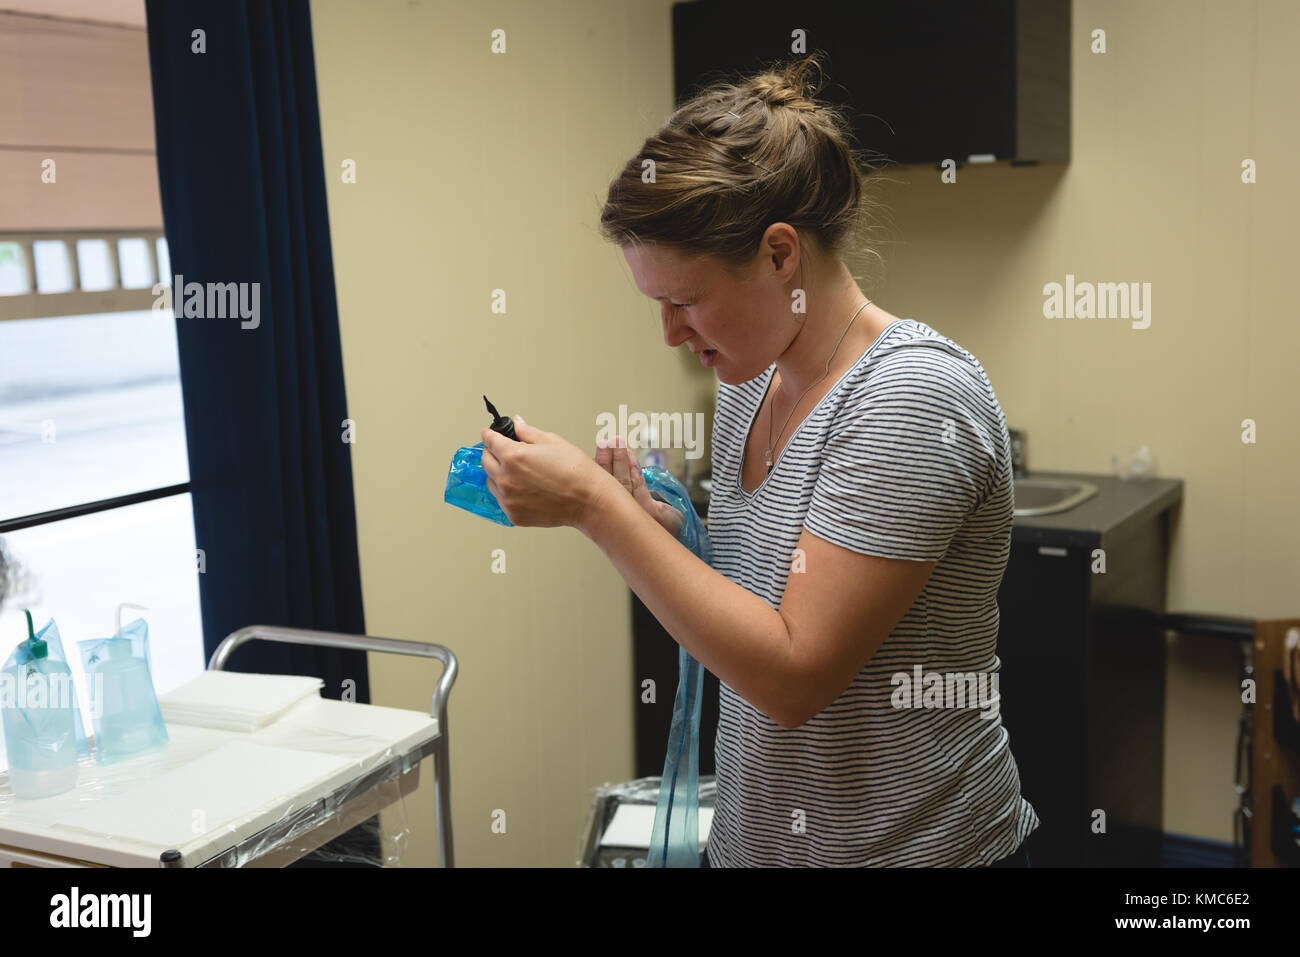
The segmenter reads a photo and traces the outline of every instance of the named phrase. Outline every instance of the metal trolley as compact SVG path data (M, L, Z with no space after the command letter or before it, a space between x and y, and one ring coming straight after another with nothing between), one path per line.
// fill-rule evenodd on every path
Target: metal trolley
M212 655L208 670L224 670L232 654L243 644L257 640L434 658L443 664L442 674L432 693L430 714L437 722L437 736L371 770L361 779L280 820L198 866L223 867L235 865L251 848L274 848L279 837L291 835L326 812L346 815L349 804L356 803L386 782L395 780L430 754L434 760L438 867L454 867L454 856L452 831L447 704L458 670L456 655L447 647L433 643L270 626L256 625L243 628L226 637ZM183 867L180 850L167 850L160 855L161 867Z
M353 773L331 773L320 784L286 798L283 812L271 809L222 835L185 844L172 843L183 829L167 828L163 838L117 838L98 821L84 826L66 821L67 807L47 808L48 821L39 814L15 816L0 807L0 865L47 867L272 867L289 865L369 819L418 788L420 762L428 755L434 760L438 866L454 867L447 704L459 667L452 651L438 644L279 627L254 625L234 632L222 641L209 662L208 671L226 670L231 656L244 643L257 640L435 658L444 666L432 696L429 714L390 708L398 714L372 717L384 724L408 729L378 740L379 750L368 748ZM187 747L197 746L199 759L231 743L257 744L256 735L194 727ZM322 730L353 718L339 716L338 708L372 708L318 698L316 706L305 700L299 708L318 715L304 720L322 722ZM148 780L142 788L115 793L113 800L150 801ZM135 774L160 773L166 763L150 765L148 756ZM90 761L88 785L93 791L102 768ZM292 737L298 731L290 715L278 720L289 721L282 731ZM189 762L188 752L181 751L179 769ZM359 726L370 724L370 716L361 716Z

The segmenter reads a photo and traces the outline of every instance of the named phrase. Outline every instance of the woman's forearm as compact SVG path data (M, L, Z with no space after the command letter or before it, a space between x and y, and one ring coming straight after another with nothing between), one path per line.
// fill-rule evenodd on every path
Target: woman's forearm
M781 614L761 598L716 571L681 544L618 485L595 507L591 508L578 529L598 545L639 598L676 641L702 665L758 709L783 726L803 707L792 665L790 635Z

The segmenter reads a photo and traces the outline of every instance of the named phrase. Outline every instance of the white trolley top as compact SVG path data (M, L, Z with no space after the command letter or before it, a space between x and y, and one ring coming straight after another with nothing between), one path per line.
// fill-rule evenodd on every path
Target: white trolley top
M180 851L178 866L198 866L291 818L295 834L333 815L347 795L382 778L393 763L417 762L439 735L438 720L420 712L313 697L304 699L271 724L254 732L223 731L168 721L169 744L163 749L103 767L91 757L80 757L77 786L65 793L38 800L17 800L5 776L0 777L0 843L89 863L123 867L157 867L164 851Z

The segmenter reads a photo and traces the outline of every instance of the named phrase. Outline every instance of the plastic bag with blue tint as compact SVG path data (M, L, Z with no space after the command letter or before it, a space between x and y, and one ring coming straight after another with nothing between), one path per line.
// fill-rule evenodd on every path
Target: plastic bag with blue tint
M480 461L484 447L481 442L474 446L459 448L454 454L449 471L444 496L445 502L505 526L514 527L512 523L501 508L487 486L487 477Z
M698 797L699 783L699 735L703 681L703 667L679 646L679 682L647 863L651 867L699 867ZM443 499L448 503L505 526L514 526L487 487L487 477L482 467L483 444L461 448L454 454ZM695 511L685 488L671 472L659 465L642 468L649 494L673 507L683 518L677 540L708 564L712 565L712 549L705 525ZM484 395L484 401L494 420L491 429L517 442L511 419L500 415Z
M513 527L512 523L501 508L487 486L487 476L480 461L485 446L481 442L471 447L462 447L454 453L444 493L444 501L458 507L502 525ZM493 417L492 430L514 441L519 441L515 433L513 422L509 417L502 416L487 398L483 396L487 410Z
M95 731L96 757L101 764L109 764L165 746L169 740L158 702L151 674L147 624L143 619L137 619L119 630L115 637L79 642L88 685Z
M699 740L703 686L703 667L679 645L679 680L646 867L699 867L700 858L698 817L699 807ZM712 549L706 526L693 507L687 491L671 472L657 465L642 469L647 487L653 497L666 502L681 514L683 519L677 539L706 563L712 565Z
M0 672L0 722L3 726L8 782L15 797L21 799L38 799L68 791L76 785L78 772L77 754L86 752L86 744L73 680L52 622L38 635L34 634L29 611L27 621L29 638L21 643Z
M42 643L46 646L45 659L68 665L69 660L62 646L60 633L55 622L51 619L40 631L31 636L29 627L29 638L18 644L3 666L6 671L14 666L27 664L35 658L34 647L37 643ZM89 756L90 752L89 744L85 730L75 684L69 688L69 693L73 696L74 724L77 754Z

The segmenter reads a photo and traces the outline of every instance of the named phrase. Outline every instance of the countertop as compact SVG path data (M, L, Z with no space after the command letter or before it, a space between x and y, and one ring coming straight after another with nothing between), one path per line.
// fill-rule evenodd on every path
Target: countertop
M1159 478L1121 480L1113 474L1032 471L1028 477L1050 479L1076 479L1097 485L1097 494L1067 511L1049 515L1014 518L1012 543L1022 542L1087 547L1104 546L1108 538L1128 523L1148 520L1181 501L1184 483L1181 479Z

